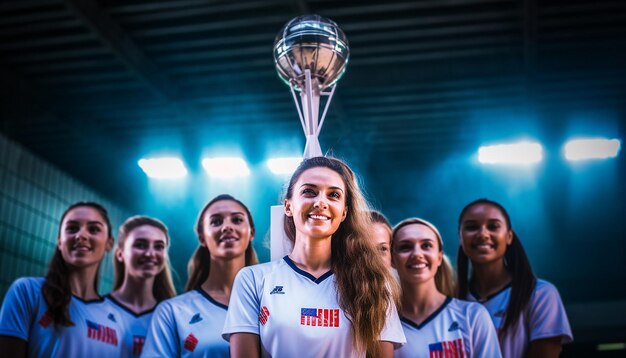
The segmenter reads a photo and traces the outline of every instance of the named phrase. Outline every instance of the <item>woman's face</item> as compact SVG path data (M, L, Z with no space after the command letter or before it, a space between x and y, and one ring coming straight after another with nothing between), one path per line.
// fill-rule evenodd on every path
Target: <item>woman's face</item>
M489 263L503 259L508 245L512 243L512 232L508 227L506 220L500 209L493 205L486 203L480 203L472 206L467 210L461 219L460 232L460 239L462 248L464 252L470 259L474 265Z
M402 282L413 284L424 283L434 279L438 269L442 262L443 254L440 250L438 238L434 231L424 225L415 223L406 225L402 227L398 230L394 239L394 244L392 257L394 265Z
M113 239L109 234L106 222L100 212L94 208L87 206L79 206L70 210L62 220L60 233L57 239L57 245L65 262L71 266L78 268L83 268L91 266L98 265L102 259L106 251L111 251L113 244Z
M236 202L231 200L221 200L214 203L206 210L203 220L203 234L201 240L201 245L207 247L212 258L217 259L230 259L243 256L250 243L253 238L253 232L245 208Z
M285 214L293 218L296 230L301 235L311 238L330 238L337 230L342 221L346 218L347 213L346 198L347 193L345 184L342 178L337 172L325 167L317 167L304 170L294 185L292 199L285 199Z
M134 277L147 278L154 277L160 273L165 267L167 255L167 238L164 232L158 228L150 225L142 225L132 230L127 236L122 248L116 248L116 257L119 261L124 263L126 274Z
M375 238L375 242L382 258L387 267L391 268L391 252L390 247L391 237L391 233L388 227L384 223L375 222L372 227L374 234Z

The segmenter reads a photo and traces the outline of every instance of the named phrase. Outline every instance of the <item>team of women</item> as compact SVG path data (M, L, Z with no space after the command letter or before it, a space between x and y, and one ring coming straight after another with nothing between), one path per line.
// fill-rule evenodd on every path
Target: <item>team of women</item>
M143 216L131 217L121 225L116 246L106 209L96 203L82 202L70 206L61 216L56 247L45 278L22 277L14 282L7 293L0 312L0 351L19 357L294 357L559 357L562 345L574 340L558 290L549 282L536 278L504 206L483 198L468 204L461 212L458 223L459 245L456 276L445 254L440 232L430 221L416 217L405 219L392 228L384 215L369 210L353 171L342 161L322 156L304 160L289 180L284 197L285 231L294 249L280 260L259 264L252 245L256 233L253 218L245 204L230 195L219 195L207 203L200 213L196 225L198 247L189 262L186 292L176 297L169 268L168 249L171 244L167 227L157 219ZM102 297L98 291L98 271L106 251L113 251L115 275L112 293Z

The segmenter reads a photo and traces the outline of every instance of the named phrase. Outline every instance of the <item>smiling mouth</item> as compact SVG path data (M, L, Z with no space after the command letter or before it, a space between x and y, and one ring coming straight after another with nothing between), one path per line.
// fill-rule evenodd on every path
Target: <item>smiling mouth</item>
M238 239L240 238L232 237L223 237L225 238L221 238L218 242L219 244L224 243L232 243L240 240Z
M429 266L425 263L419 263L417 264L412 264L407 266L411 269L424 269L428 267Z
M140 262L140 265L145 266L158 266L158 262L151 260L150 261L146 261Z
M485 244L477 244L473 245L474 248L480 250L491 250L495 249L495 246L491 244L483 243Z
M74 246L73 248L72 246L72 251L83 252L87 252L91 251L91 248L87 246Z
M315 220L322 220L327 221L325 220L330 220L330 217L324 216L325 215L314 214L310 214L308 217Z

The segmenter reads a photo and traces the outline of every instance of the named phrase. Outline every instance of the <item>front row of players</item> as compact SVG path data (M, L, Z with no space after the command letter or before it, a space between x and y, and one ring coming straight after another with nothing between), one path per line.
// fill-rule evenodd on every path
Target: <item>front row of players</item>
M114 255L115 278L113 292L103 298L98 293L98 271L106 251L112 250L114 243L106 210L96 203L75 203L62 215L55 252L45 278L20 278L11 285L0 311L0 351L19 357L110 357L155 356L256 357L264 356L387 357L488 357L558 356L562 345L573 338L557 289L548 282L536 279L505 209L495 202L482 199L466 205L459 218L458 286L444 252L442 238L435 226L419 217L405 220L392 229L382 214L370 215L352 170L342 162L325 156L304 160L289 182L285 199L285 231L293 244L293 251L282 259L259 265L251 244L256 230L250 213L245 205L227 194L216 197L202 209L196 227L199 245L190 262L186 293L175 297L168 262L169 235L164 224L149 217L132 217L122 225ZM392 277L391 264L396 269L400 287Z

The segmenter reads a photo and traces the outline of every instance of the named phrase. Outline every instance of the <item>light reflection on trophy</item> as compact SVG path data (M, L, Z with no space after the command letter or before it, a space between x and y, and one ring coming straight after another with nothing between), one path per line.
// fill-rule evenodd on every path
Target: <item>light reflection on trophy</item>
M318 137L337 82L345 71L349 56L348 40L342 30L332 21L317 15L306 15L295 18L288 22L278 34L274 43L274 57L276 68L281 79L290 86L296 106L306 138L304 158L308 158L322 155ZM322 117L318 120L320 96L328 96ZM301 107L294 91L300 91Z
M303 158L309 158L322 155L318 137L338 80L345 71L349 56L349 50L347 38L337 24L330 20L317 15L306 15L291 19L277 35L274 44L274 57L276 68L281 79L290 86L293 97L306 138L306 143ZM272 260L279 259L291 252L292 247L283 230L284 210L282 205L271 206L271 215L270 242ZM320 100L321 95L328 97L321 118L318 119ZM300 92L301 106L296 94L296 90Z

